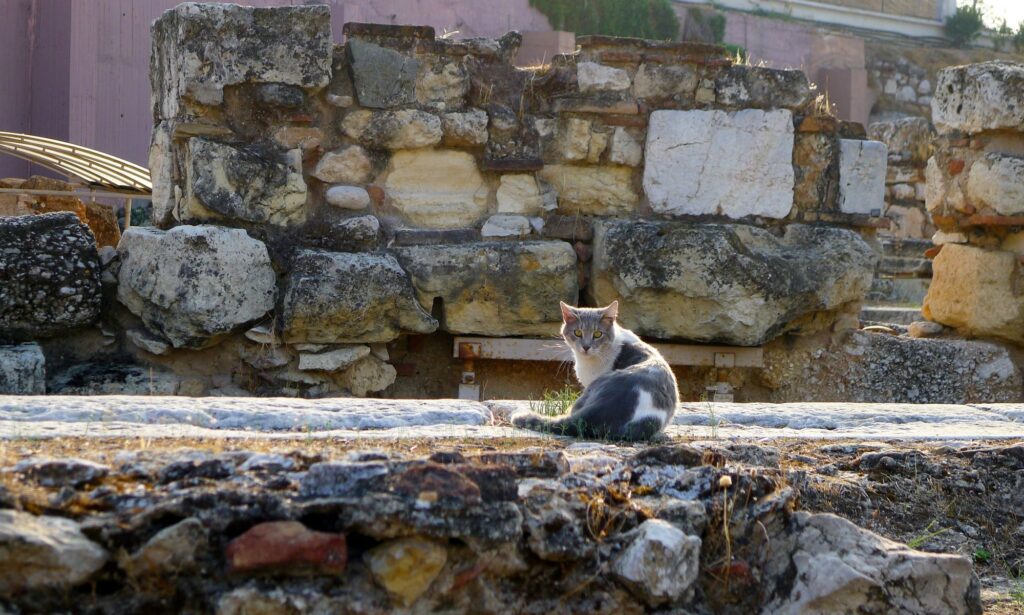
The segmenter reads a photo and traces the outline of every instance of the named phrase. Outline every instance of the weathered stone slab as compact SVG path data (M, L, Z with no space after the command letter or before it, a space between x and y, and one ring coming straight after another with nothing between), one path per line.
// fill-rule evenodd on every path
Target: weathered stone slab
M562 242L523 241L506 243L477 243L456 245L418 246L398 249L397 254L403 265L410 273L420 304L431 307L435 298L442 299L444 312L443 327L447 332L465 334L482 334L491 336L549 334L556 332L561 320L558 302L575 303L578 293L576 255L570 244Z
M499 213L534 215L540 211L543 205L543 201L536 178L531 174L507 174L501 176L500 182L496 195Z
M27 339L52 335L68 329L90 324L98 318L101 305L100 273L101 265L94 238L88 227L70 212L0 218L0 334L0 338Z
M675 338L742 345L759 345L784 332L826 326L834 319L834 312L847 304L861 302L870 285L877 256L857 234L844 229L790 225L781 239L758 227L739 225L693 225L681 223L645 221L619 221L600 224L595 243L591 285L597 305L605 305L618 298L623 325L640 333L663 339Z
M276 279L265 244L246 235L244 230L210 226L179 226L167 231L135 226L124 232L119 248L123 259L118 278L118 300L141 319L149 329L162 335L175 347L204 347L237 327L260 318L275 305Z
M352 38L346 43L357 99L360 106L381 109L404 105L416 102L415 81L421 65L416 59L394 50L357 38Z
M1024 298L1018 290L1024 281L1017 254L1005 251L991 251L966 245L950 243L945 245L933 262L933 277L922 311L926 318L957 329L960 333L971 336L1003 338L1018 343L1024 343Z
M630 168L617 166L604 166L594 167L554 164L545 166L538 175L554 188L557 194L558 212L568 215L586 214L595 215L620 215L632 212L641 199L634 186L634 176Z
M152 26L153 44L150 79L154 92L154 118L171 119L179 116L181 99L187 98L203 105L222 104L225 87L243 83L278 83L317 89L327 86L331 75L331 48L330 9L324 6L256 8L227 4L185 3L165 12Z
M457 147L464 146L477 146L484 145L488 139L488 116L483 110L474 109L463 112L444 113L441 117L444 145Z
M1024 158L991 153L978 160L971 166L966 188L969 201L979 210L987 207L993 209L1000 215L1012 216L1024 213Z
M733 65L721 73L715 81L715 95L718 103L724 105L770 109L781 108L796 110L806 106L813 98L810 85L804 72L797 70L786 70L740 65Z
M437 115L414 109L403 109L395 111L377 111L361 110L350 112L342 122L342 128L346 135L367 147L378 149L410 149L434 146L441 142L442 134L442 124Z
M643 186L653 210L659 214L682 215L718 214L736 218L754 215L781 219L790 213L794 201L793 138L792 114L787 110L746 110L734 112L694 110L688 111L659 110L651 114L647 137Z
M926 118L910 117L888 122L880 122L872 123L868 128L869 139L884 142L888 149L888 154L890 162L925 164L934 151L935 130Z
M372 168L372 164L366 152L361 146L351 145L326 153L319 161L314 171L313 176L327 183L363 184L369 180Z
M840 169L839 173L840 191L839 200L840 210L845 213L880 215L885 206L885 183L887 163L887 149L884 143L876 141L867 141L840 139Z
M188 212L182 218L188 222L223 218L278 225L290 225L304 222L307 191L302 172L302 158L300 149L291 150L283 156L275 151L261 151L255 148L238 148L200 138L193 138L187 143L185 193Z
M1024 124L1024 66L1010 62L995 61L951 67L939 71L935 93L931 103L933 121L939 133L943 135L956 131L972 134L990 130L1005 130L1020 131Z
M17 395L40 394L45 393L45 358L39 345L34 343L27 343L16 345L0 345L0 394L7 395Z
M295 259L283 304L284 334L286 342L337 343L367 343L392 341L402 332L429 333L437 329L437 322L417 303L408 277L393 256L388 254L342 253L302 251Z
M631 87L630 77L626 70L592 62L578 62L577 67L577 78L580 91L584 93L613 92L627 90Z
M0 510L0 596L8 597L22 592L44 590L63 591L86 581L108 561L108 555L104 549L87 538L81 531L77 523L69 519L53 516L38 516L13 510Z
M431 228L451 228L473 226L486 211L488 189L472 155L465 152L446 150L426 150L422 151L398 151L392 157L384 186L392 204L413 224Z

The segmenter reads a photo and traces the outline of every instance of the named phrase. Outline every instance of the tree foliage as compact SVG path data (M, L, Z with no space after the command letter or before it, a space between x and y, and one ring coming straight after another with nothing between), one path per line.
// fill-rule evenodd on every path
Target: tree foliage
M680 24L669 0L530 0L530 4L545 15L554 29L574 32L578 35L596 34L666 40L678 39Z
M978 38L984 27L984 11L977 1L970 6L959 6L956 13L946 18L945 27L946 35L956 47L965 47Z

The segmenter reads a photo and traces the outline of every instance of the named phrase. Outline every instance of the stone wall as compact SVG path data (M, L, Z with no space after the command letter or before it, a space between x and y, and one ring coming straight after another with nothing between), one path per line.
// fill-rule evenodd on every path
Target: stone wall
M510 64L520 40L514 32L498 40L440 40L430 27L347 24L345 44L333 44L327 7L254 8L188 3L168 12L153 25L152 69L154 129L150 159L155 227L126 230L115 261L104 267L109 342L135 360L190 375L171 389L182 392L360 395L387 390L399 371L389 354L398 339L435 332L497 336L551 335L559 326L558 301L596 305L619 299L624 324L655 338L759 346L787 333L827 332L840 314L855 314L868 288L876 257L860 234L872 235L883 206L886 148L855 126L821 113L803 73L734 65L720 47L583 36L578 52L529 71Z
M1021 128L1024 116L1024 65L1000 61L949 68L940 73L933 108L934 121L940 136L936 153L927 166L927 207L939 231L935 236L934 279L924 305L925 316L972 336L1000 338L1024 344L1024 177L1024 135Z

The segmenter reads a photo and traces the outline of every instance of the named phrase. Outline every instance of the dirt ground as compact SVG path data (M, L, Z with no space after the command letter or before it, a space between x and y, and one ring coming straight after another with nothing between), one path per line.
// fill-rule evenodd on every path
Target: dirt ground
M1024 441L976 442L963 446L900 442L778 440L753 443L779 449L779 467L800 492L800 508L811 511L836 513L889 538L926 551L954 553L971 557L983 587L984 612L999 615L1024 615ZM238 450L285 453L294 451L328 460L355 449L371 449L423 456L439 450L456 450L465 453L543 446L548 449L567 447L572 441L544 439L401 439L389 440L296 438L290 439L233 439L211 440L165 439L80 439L0 440L0 467L9 467L23 459L45 457L74 457L109 463L122 451L143 450L156 452L190 449L218 452ZM20 489L11 475L0 474L0 483L13 493Z

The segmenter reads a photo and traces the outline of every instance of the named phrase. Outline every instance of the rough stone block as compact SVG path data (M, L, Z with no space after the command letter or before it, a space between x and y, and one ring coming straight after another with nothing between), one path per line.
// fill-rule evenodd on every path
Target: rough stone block
M1000 215L1012 216L1024 213L1024 158L991 153L978 160L971 166L966 188L969 201L979 210L987 207L993 209Z
M808 104L813 98L809 83L804 72L795 70L783 70L752 66L734 65L725 70L715 81L715 95L718 103L724 105L770 109L783 108L794 110L801 108Z
M885 207L885 184L887 161L887 149L884 143L876 141L863 141L847 139L840 139L839 198L840 210L845 213L879 215Z
M557 194L558 212L573 215L580 213L594 215L610 215L627 214L633 211L641 198L635 189L632 168L617 166L607 166L591 167L555 164L545 166L540 173L540 177L553 186Z
M366 189L356 186L332 186L325 192L325 199L329 205L343 209L358 210L364 209L370 205L370 197Z
M101 264L92 232L72 212L0 218L0 332L0 338L21 340L53 335L69 329L93 323L99 316L101 305L100 273Z
M182 110L182 99L187 98L203 105L220 105L223 101L225 87L245 83L277 83L315 89L326 87L331 77L332 37L330 26L330 9L326 6L256 8L227 4L185 3L165 12L152 26L153 44L150 77L154 92L154 119L175 119Z
M486 211L488 189L472 155L466 152L438 150L398 151L392 157L384 186L392 204L412 223L420 226L436 228L473 226Z
M922 312L927 319L955 328L961 333L969 336L1002 338L1017 343L1024 343L1024 300L1019 291L1024 281L1017 253L1003 251L990 251L962 244L946 243L932 263L933 276Z
M378 149L410 149L434 146L441 142L442 134L441 120L435 115L415 109L404 109L396 111L375 111L361 110L350 112L342 121L342 128L346 135L368 147Z
M888 154L890 162L925 164L934 151L935 130L926 118L913 117L887 122L879 122L871 124L868 128L868 134L871 139L885 143L888 149Z
M580 91L584 93L610 92L628 90L631 84L629 74L623 69L604 65L593 62L578 62L577 67L577 78Z
M360 106L381 109L416 103L416 77L420 70L420 63L414 58L395 50L353 37L346 45L357 98Z
M764 111L752 109L734 112L694 110L688 111L659 110L651 114L647 137L643 185L652 208L656 213L675 215L717 214L737 218L755 215L781 219L788 215L794 203L793 136L792 113L787 110Z
M402 247L396 252L403 265L410 273L420 304L431 307L436 297L442 299L444 314L443 323L446 331L461 334L481 334L491 336L549 334L556 332L561 318L557 302L575 303L578 294L576 256L572 246L565 242L522 241L504 243L490 242L454 245Z
M0 345L0 394L7 395L45 394L45 358L40 347L35 342L16 345Z
M322 181L328 183L362 184L369 181L372 165L369 157L364 149L357 145L351 145L327 153L321 158L312 175Z
M640 65L635 76L633 86L633 92L636 97L652 102L661 102L692 103L699 83L700 77L694 65L669 65L644 63Z
M420 104L437 109L457 109L462 107L470 86L469 74L461 60L457 61L446 61L438 60L421 68L417 77L415 88L416 99Z
M485 111L475 109L462 112L445 113L441 117L444 145L455 147L468 147L484 145L488 139L488 117Z
M176 347L203 347L216 341L218 337L240 326L260 318L275 306L276 278L265 244L248 236L244 230L210 226L177 226L167 232L145 227L132 227L124 232L119 249L122 259L118 280L118 300L143 320L147 328L162 335Z
M7 596L30 591L70 591L72 587L86 581L102 568L109 558L108 553L100 546L86 537L75 521L55 516L40 516L13 510L0 510L0 550L4 574L0 576L0 595Z
M621 221L600 224L595 240L591 288L597 304L604 305L619 299L622 324L640 333L663 339L682 339L749 346L761 344L786 331L813 330L830 325L839 309L862 300L870 287L877 256L856 233L844 229L790 225L782 238L755 226L718 224L696 225L675 222Z
M276 151L262 151L257 148L238 148L200 138L193 138L188 141L186 161L185 196L188 210L182 217L184 221L199 221L224 218L284 226L303 222L305 218L306 186L302 173L301 150L295 149L282 156Z
M933 121L939 134L945 135L956 131L971 134L994 130L1020 131L1024 124L1024 65L999 61L950 67L939 71L935 94L931 102Z
M533 215L540 211L543 205L539 187L536 178L531 174L507 174L501 176L500 182L496 195L499 213Z
M616 127L611 137L610 144L609 161L613 163L633 167L639 167L643 160L643 137L635 130L623 127Z
M416 301L409 277L390 254L336 253L307 250L299 253L295 260L283 303L284 337L288 343L370 343L392 341L402 332L429 333L437 329L437 323Z
M499 214L490 217L484 224L481 230L481 236L485 238L510 237L524 237L530 234L532 228L528 218L520 215L513 215Z

